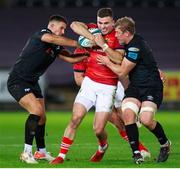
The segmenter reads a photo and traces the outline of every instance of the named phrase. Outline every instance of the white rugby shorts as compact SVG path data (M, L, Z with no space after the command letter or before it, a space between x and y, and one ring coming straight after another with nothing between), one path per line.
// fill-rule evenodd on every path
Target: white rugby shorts
M80 89L75 99L75 102L73 103L79 103L83 104L86 108L87 112L93 106L95 106L95 112L111 112L113 106L115 94L117 86L109 85L95 82L88 77L85 77L83 81Z

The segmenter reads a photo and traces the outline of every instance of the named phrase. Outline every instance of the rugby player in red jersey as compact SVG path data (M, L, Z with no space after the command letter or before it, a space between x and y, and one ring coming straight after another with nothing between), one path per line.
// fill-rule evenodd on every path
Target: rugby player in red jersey
M97 14L97 24L85 24L81 22L74 21L71 25L71 29L78 34L83 36L95 42L95 36L90 33L87 29L98 27L101 31L103 35L104 44L101 46L99 45L88 50L90 54L87 65L85 76L82 83L81 88L78 93L74 102L73 109L72 117L64 133L61 144L60 151L58 157L53 160L50 164L56 164L63 163L67 153L74 140L78 126L82 123L81 122L91 107L95 106L95 112L93 128L99 143L98 149L96 153L91 157L91 161L96 162L101 161L106 150L108 146L107 138L107 134L105 128L107 122L112 111L113 103L114 98L118 80L118 76L112 72L109 68L98 63L97 58L98 55L103 55L110 58L113 62L120 63L124 55L124 51L123 46L120 45L115 36L114 23L112 11L110 8L101 8Z
M124 79L120 81L122 81L122 84L119 80L118 83L117 88L115 96L114 105L112 112L108 120L108 121L116 127L120 135L124 140L128 141L128 137L126 133L124 123L122 119L121 105L123 97L124 97L124 87L126 88L127 85L129 80ZM74 72L74 77L75 81L78 86L81 86L83 80L85 76L86 70L88 63L89 58L87 58L82 61L74 64L74 68L73 66ZM150 154L146 147L140 142L139 143L139 150L144 158L150 157ZM84 49L77 48L75 51L75 53L84 54L82 53L88 52ZM100 160L103 158L98 158L96 154L93 159L92 157L92 161L95 161Z

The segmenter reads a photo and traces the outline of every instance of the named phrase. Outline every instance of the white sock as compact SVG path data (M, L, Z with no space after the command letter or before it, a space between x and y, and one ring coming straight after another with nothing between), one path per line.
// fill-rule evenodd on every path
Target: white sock
M46 153L46 151L47 153L46 148L39 148L39 151L42 153Z
M100 145L98 146L98 150L101 152L105 152L105 150L106 150L108 145L107 144L102 147Z
M136 154L141 153L139 152L141 151L137 150L133 152L135 153L133 154Z
M168 141L164 144L160 146L162 147L166 147L170 145L170 142Z
M62 153L59 153L58 156L64 159L65 159L65 157L66 155Z
M30 154L32 153L32 145L26 144L24 144L24 152L26 152Z

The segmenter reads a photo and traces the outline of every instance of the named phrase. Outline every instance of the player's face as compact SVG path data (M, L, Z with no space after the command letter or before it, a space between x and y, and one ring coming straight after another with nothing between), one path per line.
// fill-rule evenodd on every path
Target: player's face
M98 27L101 31L103 35L110 33L114 28L114 22L113 18L108 16L109 17L102 17L104 18L97 17L97 25Z
M62 22L55 22L53 28L52 32L57 35L60 36L65 34L66 27L67 27L66 23Z
M127 32L123 32L120 28L120 26L118 26L115 28L116 34L115 35L117 38L120 44L124 44L126 41L126 36L127 38L126 33Z

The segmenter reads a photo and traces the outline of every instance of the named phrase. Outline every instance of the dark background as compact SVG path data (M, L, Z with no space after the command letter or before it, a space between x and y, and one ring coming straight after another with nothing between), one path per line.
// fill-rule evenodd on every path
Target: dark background
M153 50L160 69L165 70L180 70L180 61L179 57L180 51L180 0L106 0L47 0L9 0L5 1L0 0L0 5L0 59L0 69L6 68L8 69L13 65L21 50L25 44L29 36L30 36L36 31L41 29L46 26L49 16L53 14L60 14L65 16L70 24L72 21L76 20L84 22L96 22L96 13L99 8L108 6L113 8L115 19L124 16L131 16L136 22L136 31L140 33L149 43ZM65 86L69 86L73 91L75 87L74 82L72 65L63 61L57 59L47 71L46 76L49 91ZM76 40L78 36L68 28L65 35ZM73 47L68 50L74 51ZM72 101L74 97L72 96Z

